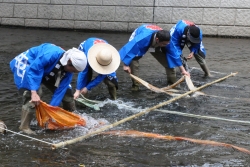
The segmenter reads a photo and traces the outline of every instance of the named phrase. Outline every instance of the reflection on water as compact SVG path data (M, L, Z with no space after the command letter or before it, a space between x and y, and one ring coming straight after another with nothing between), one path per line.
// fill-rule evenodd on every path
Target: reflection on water
M83 163L86 167L93 166L141 166L145 167L160 166L201 166L205 167L216 166L250 166L249 155L230 148L201 145L183 141L168 141L149 138L123 137L108 135L97 135L68 146L64 149L51 150L50 145L14 134L9 133L5 136L0 135L0 166L78 166ZM180 112L239 120L248 121L250 105L249 96L249 70L248 59L249 48L247 39L238 39L212 38L205 37L204 42L207 52L207 60L209 67L213 72L214 78L202 78L203 72L199 70L198 63L194 60L188 61L189 67L194 67L191 74L194 85L198 87L224 76L232 72L239 72L235 77L231 77L219 83L214 84L202 90L205 94L222 97L203 96L184 98L178 100L160 108L166 110L172 110ZM5 122L9 129L19 133L18 127L20 122L21 99L18 95L9 66L9 61L21 52L33 46L46 42L51 42L61 46L66 49L77 46L84 40L90 37L99 37L107 40L118 49L128 40L130 34L114 33L93 33L66 31L44 30L20 29L0 28L1 41L0 46L0 91L1 119ZM36 126L36 121L32 122L32 127L36 129L37 135L31 137L51 143L57 143L82 136L99 126L100 122L107 125L113 123L170 99L169 95L155 93L142 86L139 92L130 92L131 81L128 75L120 67L117 72L119 81L118 100L114 101L108 100L109 96L105 85L101 84L90 92L89 98L102 101L100 111L96 111L78 104L78 111L87 121L87 126L65 131L48 131L40 129ZM111 130L134 130L157 133L164 135L179 136L205 140L210 140L232 144L243 148L250 149L249 144L250 129L248 124L187 117L154 111L126 122ZM151 84L160 88L166 86L166 76L163 68L149 54L140 60L140 77ZM186 84L181 83L181 91L188 91ZM71 85L75 87L76 75ZM49 92L44 99L50 99Z

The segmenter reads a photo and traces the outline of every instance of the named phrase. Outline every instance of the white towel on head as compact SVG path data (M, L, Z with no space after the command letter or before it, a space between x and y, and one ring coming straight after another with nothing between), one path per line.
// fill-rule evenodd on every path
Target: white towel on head
M67 65L68 60L70 59L72 63L73 66L79 71L83 71L85 68L87 64L87 60L86 56L83 52L76 48L72 48L65 52L63 56L60 60L60 61L63 66Z

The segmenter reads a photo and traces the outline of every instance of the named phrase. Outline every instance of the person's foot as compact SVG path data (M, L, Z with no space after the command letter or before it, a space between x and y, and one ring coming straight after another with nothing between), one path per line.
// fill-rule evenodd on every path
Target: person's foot
M139 91L139 86L135 85L132 85L131 90L132 91Z
M210 74L204 74L203 78L213 78L214 76Z
M27 134L32 135L36 135L36 132L32 130L29 128L23 128L19 127L20 130Z

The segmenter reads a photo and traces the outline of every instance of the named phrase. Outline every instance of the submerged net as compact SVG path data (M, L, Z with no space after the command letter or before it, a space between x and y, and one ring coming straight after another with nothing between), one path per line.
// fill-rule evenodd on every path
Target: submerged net
M86 125L86 121L80 116L76 114L69 112L59 107L57 107L51 106L46 103L42 101L40 101L40 104L36 106L36 116L39 126L43 128L53 130L68 129L73 128L77 126L84 126Z
M232 148L245 153L250 154L250 151L244 148L229 144L220 142L213 141L207 140L203 140L195 139L191 138L183 137L167 136L159 134L151 133L144 132L132 130L128 130L126 131L112 131L104 132L101 134L106 134L122 136L137 137L158 138L157 139L169 140L186 141L192 142L194 143L207 145L216 146L220 146L225 147Z

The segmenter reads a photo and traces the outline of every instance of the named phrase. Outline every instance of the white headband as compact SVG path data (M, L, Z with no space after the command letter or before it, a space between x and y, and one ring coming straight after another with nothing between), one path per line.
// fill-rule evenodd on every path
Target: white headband
M78 49L73 47L74 48L70 49L64 53L63 57L60 60L60 61L63 66L67 65L68 60L70 59L72 63L73 66L79 71L83 71L85 68L87 64L87 60L86 56L83 52Z

